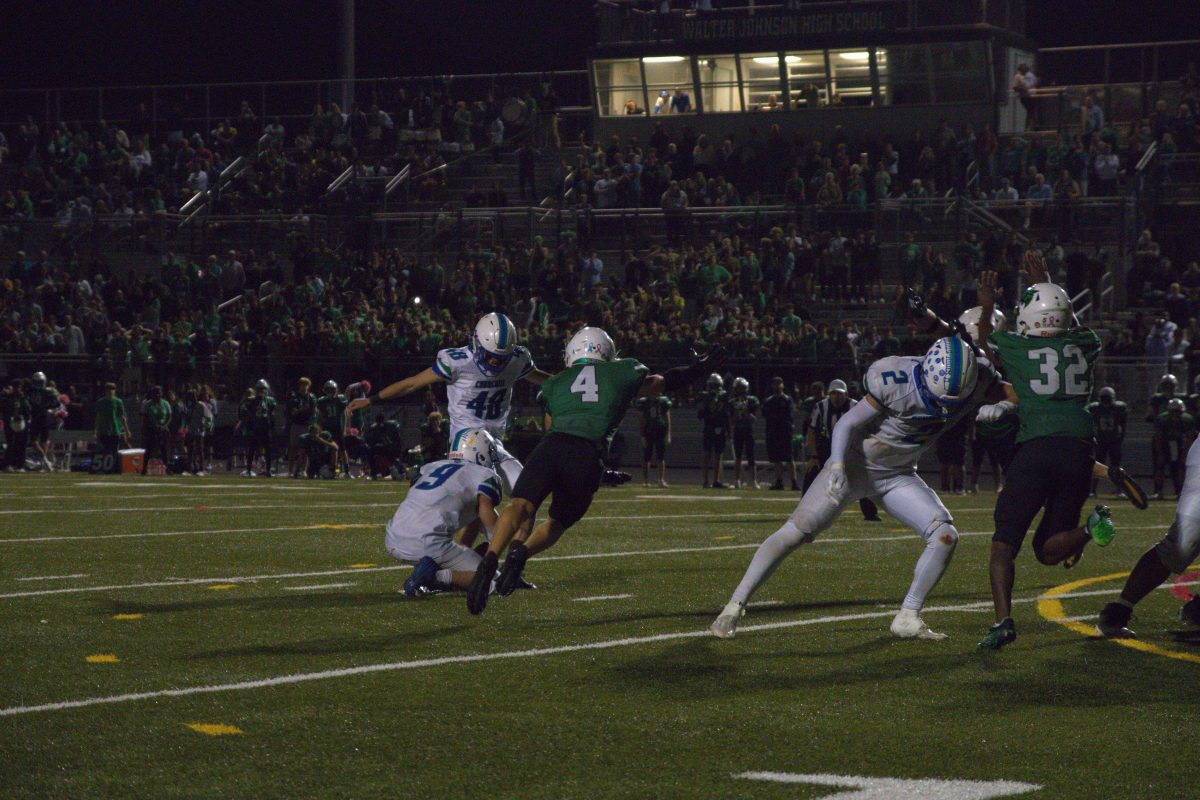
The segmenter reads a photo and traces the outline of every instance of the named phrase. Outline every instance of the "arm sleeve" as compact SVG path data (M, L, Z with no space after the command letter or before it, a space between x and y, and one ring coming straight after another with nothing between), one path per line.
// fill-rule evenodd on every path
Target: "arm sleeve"
M873 420L880 412L867 401L863 401L850 408L839 420L833 428L829 463L844 463L846 450L854 434Z

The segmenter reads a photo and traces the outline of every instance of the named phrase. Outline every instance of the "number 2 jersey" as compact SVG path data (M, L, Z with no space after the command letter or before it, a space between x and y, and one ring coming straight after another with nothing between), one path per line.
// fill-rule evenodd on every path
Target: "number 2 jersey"
M439 350L432 370L447 382L448 411L451 423L451 437L463 429L484 428L498 440L503 437L511 405L512 385L535 369L531 354L525 347L516 347L512 358L500 373L488 376L478 365L471 350L465 347Z
M433 533L452 534L477 517L477 498L482 494L498 505L501 497L501 481L494 471L480 465L449 460L441 460L422 465L417 479L387 526L389 536L420 536Z
M1017 443L1045 437L1068 437L1091 441L1094 433L1093 417L1088 411L1093 379L1093 366L1101 351L1100 338L1090 328L1077 327L1054 337L1028 337L1010 333L993 333L989 339L1019 399L1018 412L1020 423Z
M999 380L998 374L986 359L977 359L978 373L975 387L970 398L948 417L924 397L917 384L916 372L923 358L915 357L891 356L878 360L868 368L864 383L867 393L885 412L870 424L862 443L862 449L868 468L906 470L915 468L923 452L934 443L938 436L968 415L973 417L976 411Z

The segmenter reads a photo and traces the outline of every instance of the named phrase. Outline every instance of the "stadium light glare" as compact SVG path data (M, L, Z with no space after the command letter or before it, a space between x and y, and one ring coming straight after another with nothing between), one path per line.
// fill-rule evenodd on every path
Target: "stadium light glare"
M772 65L776 64L778 60L777 57L771 56L753 57L753 62L757 64L768 65ZM784 61L789 64L796 64L801 63L801 58L797 56L789 55L784 57Z
M413 301L414 305L420 305L422 301L420 297L421 296L414 296Z
M855 61L860 62L869 60L869 53L866 51L854 51L850 52L844 52L839 54L840 58L849 61Z
M675 63L684 61L686 57L680 56L656 56L652 57L645 57L642 59L643 63Z

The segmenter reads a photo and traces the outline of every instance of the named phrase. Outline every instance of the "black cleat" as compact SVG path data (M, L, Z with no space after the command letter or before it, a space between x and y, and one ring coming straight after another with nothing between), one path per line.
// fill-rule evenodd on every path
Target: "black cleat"
M632 476L628 473L616 470L606 469L602 477L602 485L609 486L620 486L632 480Z
M1193 594L1192 598L1180 608L1179 619L1190 624L1200 626L1200 595Z
M1127 626L1132 616L1132 609L1122 604L1114 602L1106 605L1100 612L1097 623L1097 631L1106 638L1136 638L1136 634L1131 630Z
M467 604L469 612L474 615L479 615L485 610L491 589L492 580L496 573L498 564L498 557L493 553L487 553L477 568L476 573L467 591Z
M1110 467L1108 471L1108 478L1136 508L1143 510L1148 507L1148 499L1145 491L1129 474L1123 467Z
M502 570L496 584L496 593L501 596L507 596L521 586L521 574L529 556L526 546L522 543L516 543L509 551Z

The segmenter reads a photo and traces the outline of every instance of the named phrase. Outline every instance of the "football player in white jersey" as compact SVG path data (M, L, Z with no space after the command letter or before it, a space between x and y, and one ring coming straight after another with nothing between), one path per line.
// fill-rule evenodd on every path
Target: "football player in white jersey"
M834 426L830 457L788 521L761 544L732 598L709 628L719 638L731 638L752 594L791 552L828 528L849 503L868 496L923 537L926 546L916 565L913 581L890 630L900 638L943 639L945 635L931 631L919 615L926 599L947 568L959 538L949 511L915 470L922 453L931 446L939 434L986 403L996 403L1006 398L1006 386L986 359L980 359L959 336L938 339L923 357L886 357L873 363L865 376L866 398L848 411Z
M423 465L412 487L386 527L385 545L389 553L398 560L415 563L414 571L404 585L404 593L411 597L439 588L467 588L473 578L482 556L453 540L456 532L478 519L489 533L494 529L498 517L496 509L501 499L500 481L495 471L495 440L486 430L471 429L461 432L456 448L448 453L448 458Z
M512 387L521 378L540 386L550 374L537 369L528 350L518 345L518 331L507 315L491 312L477 322L471 344L465 347L443 349L437 353L434 365L417 374L390 385L373 395L353 400L346 409L347 415L378 402L395 401L437 382L447 383L448 408L451 424L449 450L454 451L462 434L467 430L482 429L490 433L495 441L497 470L509 495L523 467L501 444L511 406Z

